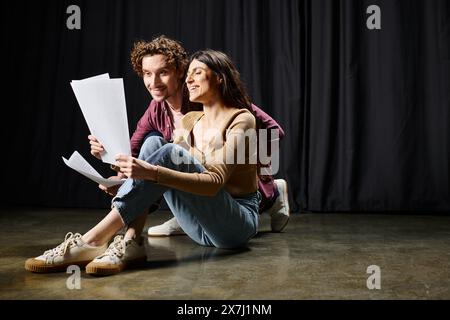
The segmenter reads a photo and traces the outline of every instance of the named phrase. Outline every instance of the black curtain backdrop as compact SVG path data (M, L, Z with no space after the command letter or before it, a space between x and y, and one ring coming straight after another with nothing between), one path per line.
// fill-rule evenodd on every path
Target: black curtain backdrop
M227 52L237 64L254 102L280 122L286 132L281 151L281 167L278 176L288 180L292 205L295 211L405 211L413 210L450 211L449 143L450 139L450 1L444 0L327 0L122 0L55 0L50 1L2 1L1 6L1 22L3 61L3 102L2 141L6 141L2 158L3 184L3 200L6 205L36 205L62 207L109 207L109 199L94 183L65 166L61 157L68 157L77 149L103 176L112 173L107 166L89 155L88 130L69 83L73 80L108 72L111 76L124 78L130 134L151 99L140 80L131 69L129 54L134 42L163 34L180 40L190 53L207 47ZM81 30L68 30L66 8L73 3L81 8ZM369 30L366 26L368 5L378 5L381 9L381 30Z

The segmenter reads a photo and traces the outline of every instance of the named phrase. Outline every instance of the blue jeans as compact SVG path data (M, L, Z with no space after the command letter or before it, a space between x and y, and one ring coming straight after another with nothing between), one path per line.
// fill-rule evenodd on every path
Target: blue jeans
M200 245L222 248L235 248L243 246L258 232L258 210L260 198L259 192L252 193L244 196L233 197L223 188L213 197L197 195L168 187L146 180L139 180L127 179L121 187L112 201L112 206L118 210L126 226L139 216L144 213L146 209L156 202L163 196L172 212L187 235ZM146 137L138 158L154 165L162 166L178 171L192 173L200 173L206 170L201 163L186 150L180 146L166 142L160 135L151 134ZM189 161L183 161L189 163L176 164L170 159L173 151Z

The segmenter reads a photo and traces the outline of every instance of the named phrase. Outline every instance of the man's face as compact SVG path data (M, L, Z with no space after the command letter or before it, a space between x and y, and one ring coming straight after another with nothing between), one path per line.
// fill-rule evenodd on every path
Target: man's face
M177 94L181 89L180 76L177 72L176 67L166 64L166 56L159 54L158 55L146 56L142 59L142 67L144 84L150 93L153 99L159 102L165 100L169 99Z

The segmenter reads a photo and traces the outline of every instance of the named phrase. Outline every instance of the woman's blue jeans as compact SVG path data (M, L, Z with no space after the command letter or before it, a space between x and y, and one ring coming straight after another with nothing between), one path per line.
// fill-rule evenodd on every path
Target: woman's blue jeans
M213 246L220 248L235 248L244 246L258 231L258 215L260 196L259 192L252 193L238 198L232 196L223 188L214 196L203 196L185 192L145 180L127 179L121 187L112 201L112 206L118 210L126 226L143 213L163 196L172 212L187 235L200 245ZM191 173L196 172L200 173L206 170L203 165L186 150L179 145L168 143L161 137L155 134L149 134L142 145L139 158L151 164L166 167L174 170ZM172 161L173 152L188 160L178 165Z

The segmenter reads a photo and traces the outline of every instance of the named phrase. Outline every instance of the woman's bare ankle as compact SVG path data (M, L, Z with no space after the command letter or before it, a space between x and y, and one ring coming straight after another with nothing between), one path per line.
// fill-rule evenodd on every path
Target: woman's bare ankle
M90 246L96 247L103 246L103 245L108 242L102 239L97 239L90 237L85 235L81 236L83 237L81 238L84 243Z

